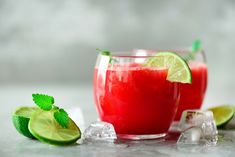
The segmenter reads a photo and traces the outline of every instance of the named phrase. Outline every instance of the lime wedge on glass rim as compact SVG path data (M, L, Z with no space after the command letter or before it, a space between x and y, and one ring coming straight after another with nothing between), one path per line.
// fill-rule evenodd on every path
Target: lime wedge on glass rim
M38 110L40 109L36 107L27 107L23 106L18 108L17 108L13 114L12 117L12 121L17 131L21 134L29 138L35 138L30 132L28 128L28 124L30 120L31 115Z
M68 128L65 128L61 127L54 117L54 110L48 111L39 110L32 115L29 124L29 129L33 136L37 138L39 141L47 143L54 145L66 145L74 143L81 137L81 131L73 121L74 120L70 119Z
M235 112L235 111L234 107L230 105L221 105L223 106L218 106L207 109L213 112L213 114L216 124L217 127L221 127L228 123L233 117Z
M192 82L192 78L191 71L186 61L181 57L175 53L173 52L159 52L154 55L154 56L147 60L146 66L151 67L167 68L168 69L167 80L171 82L187 83L191 83Z

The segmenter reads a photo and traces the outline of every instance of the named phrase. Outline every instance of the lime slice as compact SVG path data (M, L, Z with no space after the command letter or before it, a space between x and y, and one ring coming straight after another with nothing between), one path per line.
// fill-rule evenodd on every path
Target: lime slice
M208 110L212 111L213 113L216 124L217 127L221 127L228 123L233 117L234 115L235 110L233 106L227 105L222 105L224 106L220 106L209 108Z
M23 135L30 138L35 138L30 132L28 129L28 125L30 118L32 114L33 113L38 110L40 109L36 107L19 107L19 109L18 107L14 113L13 112L12 120L15 127L18 132Z
M69 125L68 128L62 128L56 120L55 120L53 111L44 111L40 110L40 111L35 112L32 116L29 123L29 129L32 134L40 141L54 145L66 145L74 143L81 137L81 133L80 130L74 122L70 119Z
M191 71L186 61L181 57L175 53L173 52L159 52L157 53L156 53L155 57L152 57L147 61L146 66L150 67L167 68L168 70L167 80L171 82L190 83L192 82L192 78Z

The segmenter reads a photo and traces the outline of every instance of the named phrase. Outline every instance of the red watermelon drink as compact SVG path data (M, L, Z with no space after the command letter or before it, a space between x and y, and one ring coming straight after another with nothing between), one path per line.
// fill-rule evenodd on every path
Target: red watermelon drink
M181 84L180 87L180 98L179 105L175 119L176 121L180 120L181 115L184 110L191 109L200 109L202 105L206 90L207 86L207 66L205 63L198 61L189 61L189 65L192 73L192 84Z
M113 55L111 61L109 56L99 55L97 61L94 72L94 97L99 116L101 120L113 124L116 132L120 138L135 139L147 139L163 137L167 134L169 128L174 118L178 105L180 93L179 92L179 83L167 81L168 69L164 67L156 67L146 66L146 62L152 57L147 54L139 56L133 52L133 54L125 55Z

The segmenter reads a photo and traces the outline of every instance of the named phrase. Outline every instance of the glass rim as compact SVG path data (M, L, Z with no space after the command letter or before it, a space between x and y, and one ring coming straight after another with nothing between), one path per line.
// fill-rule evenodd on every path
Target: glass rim
M177 48L175 49L159 49L155 50L147 49L136 49L128 51L112 51L112 56L110 57L115 58L149 58L154 57L155 53L160 52L166 52L183 53L187 53L191 52L189 48ZM200 51L204 51L202 48Z

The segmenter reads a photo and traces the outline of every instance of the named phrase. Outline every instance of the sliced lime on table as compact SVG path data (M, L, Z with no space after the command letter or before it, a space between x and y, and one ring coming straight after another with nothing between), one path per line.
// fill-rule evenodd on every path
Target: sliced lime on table
M75 143L81 136L81 134L80 130L74 122L70 119L68 128L64 128L55 120L54 116L54 112L53 110L49 111L45 111L39 110L32 115L29 124L29 129L32 134L40 141L51 144L56 145L65 145Z
M167 68L168 70L167 80L173 82L187 83L191 83L192 82L192 78L191 71L186 61L181 57L175 53L173 52L159 52L154 55L156 56L151 58L147 61L146 66L151 67Z
M229 105L222 105L224 106L220 106L209 108L208 110L212 111L213 113L216 124L217 127L221 127L228 123L233 117L234 115L235 110L233 106Z
M36 107L19 107L19 109L18 107L14 113L13 112L12 120L15 127L18 132L23 135L30 138L35 138L30 132L28 128L28 124L30 120L31 115L36 111L40 109Z

